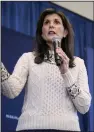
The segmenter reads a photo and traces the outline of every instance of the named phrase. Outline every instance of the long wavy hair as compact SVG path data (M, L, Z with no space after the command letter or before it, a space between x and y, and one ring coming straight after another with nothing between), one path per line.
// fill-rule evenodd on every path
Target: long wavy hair
M49 8L50 9L46 9L40 16L37 24L36 37L36 39L37 47L35 52L36 54L34 62L38 64L42 63L44 60L44 55L48 55L47 56L49 60L49 54L48 49L49 51L49 46L47 45L45 40L42 37L42 28L44 20L47 15L56 14L59 16L60 16L61 19L64 27L68 32L67 36L64 38L62 38L61 43L61 47L62 49L66 54L69 58L70 59L69 63L69 67L71 68L75 66L73 62L74 58L73 56L74 54L74 34L72 26L69 21L66 17L63 12L57 11L55 9Z

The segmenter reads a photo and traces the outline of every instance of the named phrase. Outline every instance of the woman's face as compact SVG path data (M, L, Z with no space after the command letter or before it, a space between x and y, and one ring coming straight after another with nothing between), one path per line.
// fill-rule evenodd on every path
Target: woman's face
M61 17L56 14L50 14L52 15L47 15L44 20L42 28L42 36L44 40L46 40L47 43L51 43L52 42L52 38L54 37L58 37L61 38L66 37L67 33L67 32L64 28L62 21L62 19L60 18Z

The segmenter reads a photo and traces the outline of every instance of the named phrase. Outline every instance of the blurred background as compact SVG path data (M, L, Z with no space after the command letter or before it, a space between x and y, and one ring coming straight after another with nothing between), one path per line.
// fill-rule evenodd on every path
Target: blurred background
M47 8L54 8L63 12L67 17L71 23L72 23L75 35L75 55L81 57L85 62L88 74L88 78L92 100L90 110L84 115L78 113L81 130L86 132L87 131L94 131L94 24L93 17L94 17L93 13L94 9L93 10L94 2L59 2L53 1L55 2L47 1L2 1L1 4L1 60L5 65L9 72L11 74L16 63L19 58L24 52L28 52L32 51L35 46L35 38L36 28L37 22L41 12L42 12ZM19 96L14 99L9 99L1 94L1 132L10 132L15 130L16 128L17 122L19 117L21 113L21 109L23 104L24 90L23 88L23 90Z

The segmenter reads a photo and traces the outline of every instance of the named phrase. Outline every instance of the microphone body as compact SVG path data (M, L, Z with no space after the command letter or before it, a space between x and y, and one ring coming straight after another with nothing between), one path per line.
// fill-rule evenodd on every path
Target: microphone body
M60 66L62 62L62 60L60 56L56 53L56 48L61 47L61 38L57 37L54 37L52 40L54 49L54 53L55 61L58 67L59 66Z

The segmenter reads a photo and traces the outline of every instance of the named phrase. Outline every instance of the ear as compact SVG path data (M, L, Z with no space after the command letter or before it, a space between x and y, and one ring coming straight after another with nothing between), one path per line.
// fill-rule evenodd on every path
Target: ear
M64 32L64 36L63 37L65 38L67 36L68 32L69 31L65 29Z

